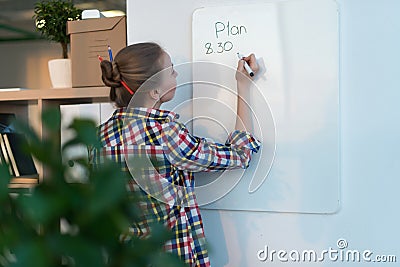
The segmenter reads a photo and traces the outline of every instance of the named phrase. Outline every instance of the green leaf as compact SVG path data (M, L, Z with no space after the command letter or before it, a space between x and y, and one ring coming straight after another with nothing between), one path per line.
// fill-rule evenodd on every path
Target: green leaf
M42 122L46 128L46 129L51 131L52 133L56 133L60 130L61 118L61 114L59 109L57 108L51 108L44 110L42 114Z
M152 256L150 262L151 266L156 267L188 267L189 265L183 263L181 259L176 255L168 253L160 253Z
M3 200L8 198L9 191L8 186L8 185L10 181L9 166L5 164L1 163L3 164L0 164L0 202Z
M49 256L43 243L39 238L34 240L25 240L25 242L21 242L17 247L13 249L13 253L14 253L17 260L9 266L16 267L25 267L30 266L34 267L35 266L48 267L53 266L51 260L52 260Z
M76 135L75 134L74 138L69 141L65 144L63 149L65 149L70 146L72 146L78 144L83 144L87 146L100 148L100 143L97 136L97 128L94 121L89 119L75 119L69 127L70 129L74 130Z
M75 7L72 1L54 0L42 0L44 1L37 2L34 7L34 14L33 18L36 22L36 30L40 32L43 37L49 40L61 43L69 43L70 40L67 34L66 29L67 21L72 20L79 20L81 17L82 10Z
M68 207L68 200L64 198L62 194L57 194L57 191L53 192L48 192L52 188L48 188L44 185L40 185L33 193L31 196L22 196L18 198L19 206L30 223L39 225L40 224L46 225L55 221L59 220L63 213Z
M92 179L93 189L93 194L88 205L88 212L95 216L101 212L108 209L112 209L117 203L123 199L126 199L127 194L125 186L126 181L123 174L116 169L116 165L110 165L112 164L103 167L101 172L96 172L95 179Z
M106 266L103 259L103 252L101 244L91 242L91 240L84 238L80 236L74 236L57 234L49 237L47 241L49 247L54 254L57 255L63 256L67 261L71 262L71 258L73 264L70 263L69 266L84 267L90 266L94 266L99 267Z

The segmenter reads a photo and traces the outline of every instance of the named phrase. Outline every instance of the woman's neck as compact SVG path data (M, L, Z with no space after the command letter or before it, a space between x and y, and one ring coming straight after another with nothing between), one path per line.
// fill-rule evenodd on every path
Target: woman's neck
M148 108L159 109L162 103L161 100L157 100L157 101L150 97L146 94L135 94L132 98L129 104L129 107L141 107Z

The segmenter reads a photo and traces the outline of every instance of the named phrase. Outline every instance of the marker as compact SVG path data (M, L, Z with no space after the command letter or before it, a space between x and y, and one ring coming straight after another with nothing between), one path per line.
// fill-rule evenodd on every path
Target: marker
M98 54L98 58L100 62L103 61L103 58L99 55Z
M245 69L252 78L254 76L254 72L253 71L250 67L246 61L244 61L244 67ZM239 53L237 53L237 55L239 59L243 59L245 57L243 56Z
M108 44L108 50L109 58L111 62L113 61L113 57L111 48Z

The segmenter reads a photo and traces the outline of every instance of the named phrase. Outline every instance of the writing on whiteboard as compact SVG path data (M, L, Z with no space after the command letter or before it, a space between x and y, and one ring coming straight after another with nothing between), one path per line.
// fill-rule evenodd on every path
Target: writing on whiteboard
M212 42L206 42L204 46L206 55L216 53L221 53L230 51L234 48L234 44L231 38L236 36L241 35L247 34L247 29L245 25L237 25L233 24L229 21L225 22L218 21L214 23L213 30L215 34L216 39Z
M248 32L245 26L243 25L230 25L230 23L228 20L226 24L218 21L219 22L215 22L214 27L215 25L215 30L216 38L218 39L221 35L225 35L229 37L231 35L240 35Z

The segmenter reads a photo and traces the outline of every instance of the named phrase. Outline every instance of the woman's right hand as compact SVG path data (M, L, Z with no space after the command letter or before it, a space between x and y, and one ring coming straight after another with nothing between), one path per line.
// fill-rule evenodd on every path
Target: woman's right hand
M252 78L248 73L244 66L246 61L249 66L250 66L255 76L259 69L259 66L255 56L253 53L248 56L243 58L238 61L238 64L235 78L236 78L238 85L241 84L239 85L249 84Z

